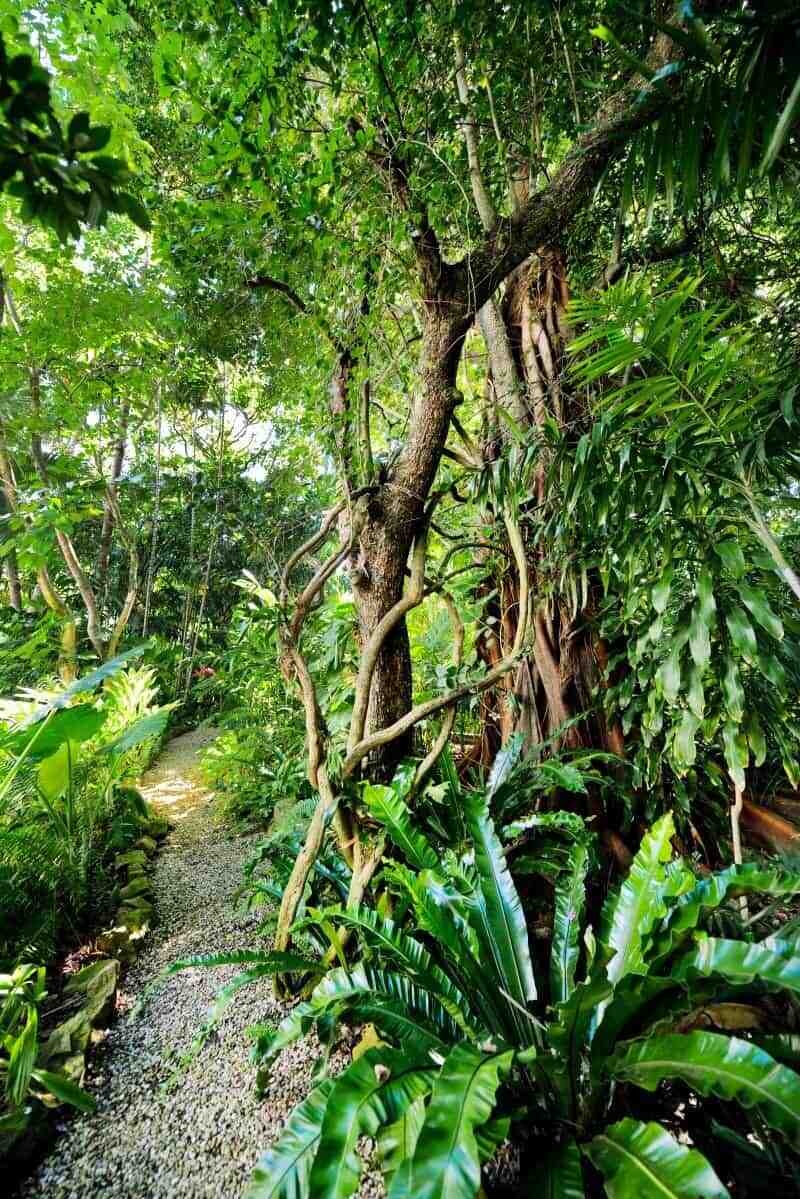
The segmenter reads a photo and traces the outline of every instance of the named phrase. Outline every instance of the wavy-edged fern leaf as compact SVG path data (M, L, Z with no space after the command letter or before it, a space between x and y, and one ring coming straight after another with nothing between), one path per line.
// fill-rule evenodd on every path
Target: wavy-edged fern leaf
M610 1199L632 1199L635 1195L663 1199L729 1199L729 1192L705 1158L697 1151L679 1143L657 1122L646 1123L627 1118L608 1127L587 1146L586 1152L604 1178L606 1192Z

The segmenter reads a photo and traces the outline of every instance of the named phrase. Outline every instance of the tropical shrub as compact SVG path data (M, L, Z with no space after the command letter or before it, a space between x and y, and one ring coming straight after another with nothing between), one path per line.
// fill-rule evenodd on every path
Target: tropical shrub
M98 917L110 902L113 883L111 857L135 840L149 814L140 794L128 784L146 765L166 729L170 709L156 706L151 671L129 666L140 651L130 651L60 691L35 693L37 700L19 705L17 719L0 738L0 956L12 964L20 954L42 960L53 953L61 939L70 939ZM90 694L102 685L106 688L96 700Z
M800 876L751 863L698 880L685 861L671 860L672 817L666 814L645 837L627 879L603 904L596 937L582 922L591 841L570 831L571 851L557 880L549 969L537 971L522 907L484 795L474 793L466 798L465 817L473 846L468 856L440 855L412 822L403 801L389 788L366 788L368 803L407 862L386 865L385 881L403 900L394 919L369 909L329 908L309 915L342 955L341 934L357 933L364 960L329 970L278 1028L259 1037L255 1046L262 1085L277 1054L312 1028L330 1045L339 1023L375 1026L381 1041L335 1078L324 1078L291 1116L280 1142L258 1163L250 1193L252 1199L292 1195L347 1196L356 1191L361 1165L355 1148L361 1135L376 1137L392 1197L409 1194L475 1196L482 1166L516 1123L544 1194L583 1195L585 1159L601 1173L609 1195L645 1194L654 1174L666 1195L725 1196L733 1167L720 1143L703 1143L711 1162L671 1134L685 1089L710 1101L721 1122L777 1133L789 1154L800 1146L800 1077L785 1063L795 1057L793 1037L761 1034L772 1022L762 1003L771 992L795 995L800 987L800 954L793 939L756 942L711 934L708 927L726 901L752 892L785 897L800 893ZM258 978L279 968L274 955L250 956L249 972Z
M9 974L0 974L0 1076L4 1082L0 1094L0 1157L25 1130L32 1116L31 1100L44 1103L63 1102L84 1111L93 1111L94 1099L63 1074L39 1069L36 1064L39 1048L39 1031L41 1007L46 996L44 967L21 963Z

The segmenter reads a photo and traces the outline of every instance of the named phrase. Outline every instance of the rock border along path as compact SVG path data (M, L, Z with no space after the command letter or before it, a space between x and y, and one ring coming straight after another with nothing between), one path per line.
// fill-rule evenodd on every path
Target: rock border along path
M220 827L199 776L198 754L217 734L206 728L173 739L143 781L142 792L176 826L158 855L153 876L157 923L139 957L123 976L118 997L118 1018L91 1059L85 1084L97 1100L97 1113L64 1118L47 1157L18 1191L23 1199L240 1199L258 1154L276 1139L292 1107L307 1094L318 1049L311 1039L288 1048L276 1062L265 1099L256 1101L247 1027L255 1023L278 1023L286 1009L272 998L269 983L242 988L199 1053L175 1075L175 1063L188 1052L218 989L240 972L238 967L186 971L172 978L151 996L143 1013L129 1015L147 985L176 958L254 947L261 915L234 908L232 901L254 839ZM359 1193L378 1196L383 1190L374 1174L366 1174Z

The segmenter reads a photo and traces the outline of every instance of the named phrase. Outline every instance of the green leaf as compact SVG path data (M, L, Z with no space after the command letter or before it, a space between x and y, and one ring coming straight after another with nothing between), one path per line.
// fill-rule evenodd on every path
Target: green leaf
M677 979L690 979L700 976L707 977L718 975L730 983L738 985L749 984L756 980L800 994L800 955L783 956L760 944L750 944L742 941L711 937L705 934L697 933L694 947L669 965L671 976Z
M680 662L681 652L681 645L675 645L668 657L664 660L657 673L665 699L669 703L674 703L679 693L681 685L681 666Z
M475 791L465 796L464 807L465 821L474 846L476 868L480 890L480 898L475 909L475 921L484 953L493 960L499 984L522 1007L537 997L524 912L500 843L489 815L487 799ZM522 1013L515 1010L514 1018L526 1043L530 1036L531 1026Z
M754 618L769 635L780 641L784 635L784 630L782 622L772 609L765 594L757 589L741 583L738 588L741 599Z
M800 105L800 74L794 85L762 157L759 171L764 174L771 170L789 134L795 113Z
M697 882L689 889L675 898L654 931L653 946L649 957L651 961L666 957L712 912L727 900L750 894L763 894L775 897L800 895L800 873L791 873L779 867L763 866L757 863L746 863L729 867Z
M692 660L700 672L706 667L710 659L711 649L710 633L711 619L706 609L700 604L696 602L693 606L689 635L689 644Z
M535 1193L541 1199L584 1199L585 1195L583 1184L580 1149L574 1139L570 1138L546 1156L537 1168L534 1176L531 1180L536 1189L530 1193Z
M654 924L666 912L665 897L667 892L665 864L669 861L672 851L670 842L675 830L671 814L667 813L659 819L645 835L632 864L628 877L623 883L617 897L609 897L603 908L600 939L613 953L606 970L610 983L616 984L629 973L647 973L643 955L644 942Z
M38 1051L38 1010L32 1005L27 1008L26 1021L21 1032L12 1039L7 1068L6 1093L12 1106L22 1106L27 1094Z
M729 1193L705 1158L697 1151L679 1143L657 1122L644 1123L627 1117L610 1127L591 1141L586 1150L592 1162L604 1177L606 1193L612 1199L641 1199L644 1195L651 1199L728 1199Z
M328 1101L335 1084L333 1079L328 1078L312 1090L306 1099L294 1108L276 1145L261 1156L253 1172L250 1183L245 1193L246 1199L307 1199L312 1162L316 1153Z
M408 1105L398 1119L384 1128L377 1139L377 1151L383 1173L389 1178L396 1174L407 1162L409 1167L425 1117L425 1098L420 1096ZM405 1183L399 1183L398 1191L405 1187Z
M169 720L171 708L165 707L136 721L111 742L102 747L102 752L106 754L121 754L151 739L161 737L166 729Z
M90 1113L96 1110L96 1103L94 1098L65 1075L36 1068L32 1071L32 1078L42 1086L57 1099L81 1111Z
M681 715L681 719L676 729L673 742L673 753L675 764L679 771L683 772L693 765L696 759L696 745L695 738L700 721L696 715L688 709L684 709Z
M738 725L731 721L726 721L723 725L722 731L725 760L730 775L733 780L742 790L745 786L745 771L749 763L749 750L746 736L739 729Z
M55 800L66 790L69 784L71 775L72 757L69 742L64 742L55 753L41 762L38 768L37 777L38 787L45 797L50 800Z
M348 1199L358 1189L362 1166L356 1145L360 1136L374 1136L381 1126L395 1122L413 1101L429 1092L434 1078L434 1069L420 1069L419 1061L410 1061L401 1053L384 1049L372 1049L356 1059L336 1081L329 1098L309 1182L310 1194L328 1199Z
M746 567L744 556L739 541L732 539L716 542L713 547L727 569L738 579L744 574Z
M480 1185L480 1156L474 1132L491 1118L501 1079L511 1067L513 1051L489 1055L482 1054L471 1045L463 1043L454 1047L447 1056L434 1087L424 1124L418 1138L410 1171L412 1192L416 1199L474 1199Z
M402 852L410 864L420 870L428 869L435 870L439 865L439 857L422 832L413 826L410 812L404 800L398 796L394 788L373 784L366 784L363 789L363 799L371 815L385 826L389 835L394 843Z
M580 948L581 919L585 900L585 883L589 862L588 847L578 844L572 850L569 870L565 878L559 879L556 890L553 926L553 936L550 961L550 999L553 1004L566 1001L572 993Z
M733 657L728 655L724 661L724 669L722 677L722 687L724 703L731 721L738 723L742 719L744 708L744 691L740 679L739 670Z
M116 674L134 659L141 657L144 652L144 646L137 646L109 660L88 674L75 681L65 688L52 702L52 707L59 708L65 706L76 695L95 689L100 683Z
M671 587L671 580L672 574L671 570L666 570L659 581L653 586L651 594L651 600L654 610L659 614L664 613L668 603Z
M331 908L319 913L311 912L313 918L330 920L335 924L359 930L364 935L366 942L404 967L422 986L440 999L448 1012L464 1031L471 1035L474 1031L465 1019L470 1014L470 1004L467 998L440 967L434 961L431 955L421 943L401 930L390 920L382 918L378 912L360 905L346 910Z
M733 643L740 656L750 663L755 661L757 650L757 642L755 633L742 607L734 606L726 614L726 623Z
M53 713L27 753L29 759L40 761L51 756L67 741L80 744L93 738L105 722L106 713L90 704L83 704ZM23 751L37 732L36 726L27 725L0 741L0 747L4 752L18 754Z
M800 1076L778 1063L759 1047L747 1041L710 1032L695 1032L684 1035L672 1034L632 1043L613 1065L613 1076L653 1092L663 1079L680 1078L699 1094L737 1101L748 1110L756 1109L771 1127L782 1133L796 1147L800 1147Z

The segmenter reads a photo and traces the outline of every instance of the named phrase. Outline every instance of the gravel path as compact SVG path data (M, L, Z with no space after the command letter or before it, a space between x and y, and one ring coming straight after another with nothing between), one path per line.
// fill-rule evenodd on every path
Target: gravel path
M123 977L118 1001L119 1015L91 1062L85 1083L97 1099L97 1113L65 1119L49 1155L19 1192L20 1198L73 1199L240 1199L257 1155L277 1137L292 1106L308 1092L312 1064L319 1050L310 1040L288 1048L276 1063L266 1098L257 1104L246 1028L255 1023L277 1023L284 1011L271 995L269 983L242 988L202 1050L176 1076L175 1063L188 1051L218 988L237 974L237 967L186 971L172 979L153 995L142 1015L128 1015L147 984L176 958L255 946L259 916L234 909L231 902L253 842L220 826L198 774L197 752L215 736L214 730L199 730L174 739L144 780L142 791L176 825L157 858L154 880L158 924L141 955ZM365 1176L360 1193L368 1196L383 1193L376 1177Z

